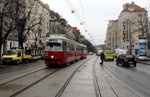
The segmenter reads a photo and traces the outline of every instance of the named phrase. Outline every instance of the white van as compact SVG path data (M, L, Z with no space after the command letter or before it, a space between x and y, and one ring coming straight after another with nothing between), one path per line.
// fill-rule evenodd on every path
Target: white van
M127 51L124 49L116 49L115 51L115 55L116 59L119 55L123 54L127 54Z

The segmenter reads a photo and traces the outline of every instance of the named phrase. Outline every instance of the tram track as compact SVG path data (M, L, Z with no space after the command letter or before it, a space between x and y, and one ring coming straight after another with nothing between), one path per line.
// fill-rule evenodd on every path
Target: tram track
M87 60L77 67L74 71L66 81L59 91L56 95L55 97L61 97L61 96L66 88L69 84L72 79L81 66L82 66L89 61L91 61L89 60L93 58L94 57L87 59Z
M8 95L5 97L15 97L27 90L35 85L39 83L43 80L59 71L59 70L63 68L55 69L56 70L52 69L50 72L49 69L45 68L43 68L38 70L24 75L8 81L1 84L0 85L0 90L6 89L7 86L7 88L12 87L14 87L18 85L22 87L18 88L16 89L18 90L11 90L11 92L7 92L9 93L5 95ZM48 72L49 72L49 73L45 75L43 73L42 76L39 77L40 73L45 72L45 71ZM89 61L89 58L87 59L82 63L80 64L82 65L78 67L78 69L83 65L81 64L83 64L88 61ZM27 83L26 84L27 79L29 79L31 80ZM68 81L68 82L65 83L66 85L69 81L70 79L71 81L71 77L70 77ZM57 96L55 97L59 97L59 96L61 93L59 92L58 96ZM75 73L75 70L73 75L72 73L72 78ZM64 87L60 90L61 92ZM33 79L31 82L32 77ZM37 77L38 75L38 79ZM36 76L36 80L35 78ZM0 93L1 95L1 91ZM10 86L11 85L13 86Z
M8 97L9 94L9 96L10 97L14 97L26 90L31 87L38 83L47 77L53 74L61 69L62 68L56 69L54 69L50 70L46 68L42 68L42 69L37 70L26 74L22 76L20 76L5 82L1 84L0 85L0 90L4 90L10 87L14 87L14 88L18 86L17 84L20 83L19 87L20 86L22 86L18 88L14 90L12 90L10 89L11 92L9 93L9 91L7 97ZM40 74L43 73L45 74ZM25 82L27 81L28 83ZM0 93L1 95L1 91Z
M55 87L55 89L54 90L58 91L54 94L53 95L52 93L53 97L59 97L64 96L65 93L66 95L66 90L65 90L70 84L70 83L76 74L80 69L83 65L84 65L89 61L91 61L90 64L91 62L92 71L91 71L93 78L91 81L93 80L93 93L95 90L95 96L98 97L107 97L103 94L104 92L100 89L103 89L103 85L101 85L101 82L102 80L105 81L110 88L113 93L115 97L119 97L118 93L116 89L112 83L111 84L111 80L113 80L117 81L109 74L107 70L107 66L102 66L104 67L96 68L99 67L98 60L98 56L97 58L92 57L82 61L81 63L76 66L73 66L77 68L72 69L69 75L65 76L65 80L64 78L63 82L57 84L60 84L60 87ZM36 92L36 87L42 86L41 85L41 83L43 83L53 77L60 74L61 72L64 72L63 68L56 69L52 69L42 68L44 69L40 69L31 73L29 73L23 76L21 76L17 78L4 83L0 85L0 91L7 86L14 85L14 87L21 84L22 85L23 83L23 86L12 91L11 92L7 91L9 93L5 96L2 97L15 97L17 96L22 97L22 96L24 97L24 94L28 94L32 93L30 92L29 91L34 88ZM40 74L43 72L45 72L48 74L42 74L44 76L39 75ZM97 70L100 70L101 75L99 77L99 72L98 74ZM34 80L30 81L32 80L26 80L30 78L33 78ZM131 91L136 94L136 93L129 89L129 91ZM93 58L95 58L92 61L90 60ZM69 70L69 68L66 68L66 70ZM29 82L27 83L24 81L28 81ZM56 80L60 80L62 79L58 79ZM54 79L53 81L50 82L54 82ZM126 89L128 89L127 86ZM1 91L0 94L1 96ZM69 67L68 65L67 67ZM101 68L101 70L99 69ZM60 70L62 69L62 71ZM39 76L37 76L38 74ZM36 79L34 79L35 77ZM57 72L59 73L56 73ZM44 79L44 82L43 81Z
M110 69L106 66L105 65L104 70L113 80L114 80L120 84L126 89L133 93L134 94L138 96L136 97L144 97L142 95L135 91L129 86L119 80L112 75L109 71ZM106 80L116 95L117 97L119 97L119 95L117 95L117 92L116 94L115 89L114 90L112 86L106 77L105 78Z
M35 71L33 71L29 73L27 73L18 77L13 78L7 81L5 81L1 83L0 82L0 86L4 85L10 82L12 82L19 79L27 76L38 72L45 69L46 68L42 68L40 69L39 69Z
M94 84L96 97L102 97L102 95L98 84L98 80L96 75L96 71L95 68L96 62L98 59L98 57L97 57L93 64L92 69L93 76L93 80Z
M104 75L104 77L106 81L110 87L112 91L113 91L116 96L116 97L120 97L119 96L114 89L106 77ZM107 71L105 70L104 68L105 72ZM108 75L108 72L107 73ZM109 76L110 76L110 75L109 74Z
M22 86L23 83L23 86L19 88L16 88L18 89L10 92L10 94L8 90L8 94L5 96L2 97L19 97L17 96L22 97L19 95L24 95L24 92L30 90L31 87L36 86L36 84L40 83L41 82L45 79L52 76L55 76L55 73L59 71L60 69L64 69L63 68L55 69L42 68L42 69L37 70L24 75L8 81L4 83L0 84L0 91L4 88L8 87L6 86L14 85L14 87L18 85L19 81L20 82ZM95 58L93 59L92 68L93 82L94 86L95 94L96 97L106 97L103 94L102 90L101 90L102 88L100 84L101 84L99 80L100 76L98 76L97 70L101 70L100 69L96 68L99 67L98 60L98 56L95 60ZM56 93L55 93L53 97L61 97L64 92L64 91L69 84L72 80L75 75L81 67L93 58L94 57L92 57L85 60L77 66L74 69L62 83L61 87L58 88ZM113 80L117 81L119 80L114 79L107 69L107 66L103 66L103 67L100 66L101 69L102 69L101 74L102 72L101 76L109 86L112 91L116 97L119 97L116 90L113 85L112 85L110 81L110 76ZM31 79L28 83L24 82L29 78L33 78L34 80L31 81ZM136 94L135 92L130 89L126 87L125 88L132 92ZM44 76L39 75L40 74L46 71L47 74L41 74ZM38 74L38 78L34 79ZM1 96L1 91L0 94Z
M97 61L99 57L98 56L93 64L92 70L93 74L93 78L95 90L96 97L103 97L100 86L100 83L98 81L98 76L97 78L98 73L97 75L96 71L95 67L96 69L96 64L98 64L99 65ZM103 77L105 81L106 81L110 88L112 90L116 97L120 97L118 95L111 84L110 83L110 82L107 78L107 77L102 74L102 76L100 77ZM105 71L107 70L104 69L104 66L101 66L102 70L104 70L104 72L109 73ZM100 72L102 73L102 71ZM109 76L110 76L110 75L109 74Z
M104 82L107 83L108 87L105 87L109 89L110 92L111 90L111 94L115 97L119 97L122 95L116 90L116 86L115 88L111 81L114 80L114 81L123 87L123 89L126 89L131 92L138 97L142 97L143 96L138 96L138 94L134 92L130 89L119 83L118 82L118 81L113 78L112 79L112 75L109 74L108 71L105 70L105 65L104 67L97 68L98 67L99 67L98 60L97 62L98 58L98 56L93 62L92 70L93 80L95 92L95 96L98 97L107 97L104 91L104 87L106 86L102 85L101 85L103 82L101 83L101 81L105 81ZM64 93L63 92L70 82L75 74L77 70L75 70L75 72L71 75L60 90L55 97L62 97L60 96ZM101 76L97 76L99 75L97 72L98 69L100 70L100 68L101 68L102 71L99 73L102 73ZM81 67L80 65L79 69ZM87 62L83 63L84 64ZM106 89L105 91L107 91ZM64 95L62 96L64 97ZM100 78L101 77L103 78ZM111 80L110 79L111 77Z
M98 58L95 61L94 65L93 63L93 76L96 76L94 77L94 81L95 89L96 97L106 97L112 95L114 96L112 97L119 97L125 95L126 92L127 96L131 95L129 96L131 97L143 97L142 95L135 91L131 88L122 82L115 78L116 77L112 75L112 74L108 71L112 69L107 66L109 65L105 63L104 66L100 66L99 68L99 64L97 60ZM110 92L110 94L106 94L108 93L104 92L109 90ZM96 66L95 68L96 64L98 64L97 67ZM95 69L96 67L96 71ZM98 70L100 71L97 71Z
M60 70L61 69L58 69L50 73L39 79L29 85L22 89L16 92L12 95L9 97L15 97L26 90L35 85L49 76Z
M92 70L93 76L93 80L95 92L96 97L103 97L101 93L100 87L99 86L98 79L96 73L95 66L98 59L98 56L95 61L93 63ZM58 93L57 93L55 97L62 97L60 96L64 93L63 92L69 84L72 79L81 66L85 64L85 63L89 61L88 59L87 61L83 63L77 68L76 69L70 76L65 83L61 88ZM106 77L104 77L107 82L111 88L114 93L115 93L116 97L118 97L117 93L115 91L109 82Z

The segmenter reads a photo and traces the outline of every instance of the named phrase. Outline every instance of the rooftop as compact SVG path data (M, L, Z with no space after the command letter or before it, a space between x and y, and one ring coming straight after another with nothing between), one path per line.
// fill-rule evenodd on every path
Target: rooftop
M130 5L129 3L124 4L123 9L123 11L145 11L145 8L142 8L134 3L133 1Z

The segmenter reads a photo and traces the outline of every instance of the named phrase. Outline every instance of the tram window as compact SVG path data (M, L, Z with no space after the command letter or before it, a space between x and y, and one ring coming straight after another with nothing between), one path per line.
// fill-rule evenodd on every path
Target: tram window
M75 51L75 46L72 42L68 42L68 51Z
M65 41L63 41L63 51L67 51L67 42Z
M71 49L70 47L71 51L73 51L75 50L75 45L73 44L71 44Z
M76 50L76 51L80 51L81 49L79 45L77 45Z
M84 49L85 48L81 47L81 51L84 51Z
M72 43L68 42L68 51L71 51L71 44Z
M61 43L46 43L46 49L52 51L61 51L62 50L61 47Z
M84 51L87 51L87 48L84 47Z

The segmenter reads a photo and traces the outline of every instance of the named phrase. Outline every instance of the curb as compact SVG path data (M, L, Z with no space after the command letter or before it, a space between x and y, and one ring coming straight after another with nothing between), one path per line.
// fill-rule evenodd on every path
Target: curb
M138 61L138 63L147 64L145 65L150 65L150 63L142 62L143 61Z

